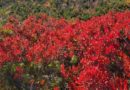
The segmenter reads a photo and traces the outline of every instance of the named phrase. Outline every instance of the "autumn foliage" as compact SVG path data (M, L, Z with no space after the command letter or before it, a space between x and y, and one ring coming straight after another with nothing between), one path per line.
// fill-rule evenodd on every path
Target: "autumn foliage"
M120 12L116 13L110 12L104 16L94 17L86 21L76 20L72 22L69 22L63 19L56 19L42 14L38 16L31 16L29 17L21 23L14 17L10 17L8 21L0 30L0 63L1 69L5 67L3 66L8 63L13 63L13 64L17 63L15 70L12 74L13 74L13 79L21 78L23 80L22 74L27 73L32 74L29 70L25 68L25 65L29 66L33 62L35 66L40 64L39 68L44 71L44 65L52 66L56 67L58 73L54 75L62 77L62 82L61 80L62 85L54 85L54 90L66 89L73 90L118 90L116 89L123 90L128 90L129 86L130 72L130 11L126 11L124 12ZM43 85L43 87L48 80L42 78L39 84ZM48 75L48 73L42 73L40 77L43 75ZM35 83L33 80L32 84Z

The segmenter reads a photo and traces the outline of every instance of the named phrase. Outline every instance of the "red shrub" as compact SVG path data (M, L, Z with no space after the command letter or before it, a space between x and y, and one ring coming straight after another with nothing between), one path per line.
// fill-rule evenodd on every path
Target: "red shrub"
M103 16L95 17L91 19L86 21L82 21L78 20L73 23L69 23L63 19L57 20L53 18L47 17L46 15L42 15L38 17L31 16L20 24L15 18L11 18L7 24L2 27L1 31L1 35L2 39L0 42L0 64L2 65L6 62L21 62L25 61L39 63L43 61L49 63L54 60L58 60L61 65L61 73L65 82L69 85L65 86L71 90L116 90L117 88L121 90L128 90L128 78L130 78L130 49L128 48L130 43L129 32L130 34L130 12L128 11L121 13L109 13ZM60 89L54 88L58 90Z

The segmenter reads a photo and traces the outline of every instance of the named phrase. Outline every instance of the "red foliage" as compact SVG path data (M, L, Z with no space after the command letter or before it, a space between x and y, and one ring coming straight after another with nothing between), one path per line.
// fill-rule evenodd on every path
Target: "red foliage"
M54 87L54 89L52 90L60 90L59 87Z
M22 23L19 23L15 18L11 18L7 24L2 27L2 31L3 30L9 29L13 31L13 35L2 35L3 39L0 43L0 64L2 65L6 62L21 62L25 60L29 62L33 61L37 63L44 61L48 63L54 60L59 60L61 64L61 73L63 77L68 84L68 88L71 90L116 90L117 88L121 90L128 90L128 78L130 78L130 55L128 47L130 43L129 35L130 31L130 11L115 13L109 13L103 16L95 17L91 19L86 21L82 21L78 20L73 24L69 23L63 19L57 20L53 18L48 17L45 15L38 16L40 17L31 16ZM76 62L77 64L70 63L71 59L74 55L77 56L78 61ZM60 90L55 88L54 90ZM127 55L126 53L127 50Z

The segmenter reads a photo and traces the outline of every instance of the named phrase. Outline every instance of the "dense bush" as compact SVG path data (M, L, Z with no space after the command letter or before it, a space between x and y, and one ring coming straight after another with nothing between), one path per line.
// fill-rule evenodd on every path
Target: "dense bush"
M74 90L114 90L118 89L123 90L128 90L129 86L130 74L130 17L130 11L123 12L113 13L111 12L103 16L98 17L94 17L90 20L84 21L77 20L72 22L68 22L63 19L56 19L43 14L37 16L31 16L29 17L21 23L14 17L10 17L8 21L5 25L1 27L0 32L0 76L3 78L0 78L0 83L1 83L0 87L6 90L10 88L15 89L29 89L33 90L40 89L51 90L49 89L60 90L67 90L65 89Z
M43 12L49 14L47 15L52 16L58 18L59 18L63 17L67 19L78 18L85 20L92 17L93 16L101 15L106 13L110 10L118 11L122 11L128 9L129 9L129 4L128 6L125 0L0 0L0 17L5 21L8 16L13 15L14 15L22 20L26 19L29 15L31 15Z

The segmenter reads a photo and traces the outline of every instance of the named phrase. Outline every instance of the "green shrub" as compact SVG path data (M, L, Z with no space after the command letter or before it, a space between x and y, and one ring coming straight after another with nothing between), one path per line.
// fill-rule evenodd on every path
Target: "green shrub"
M63 17L67 19L75 18L77 17L83 20L91 18L93 16L101 15L106 13L110 11L110 10L115 11L123 11L130 8L129 7L128 4L124 1L126 0L94 0L96 1L88 0L26 0L22 1L18 0L14 1L8 0L1 0L0 3L0 14L1 18L5 19L8 18L9 15L14 15L18 17L19 19L23 20L29 16L30 15L31 15L43 12L48 14L49 15L54 17L59 18Z

